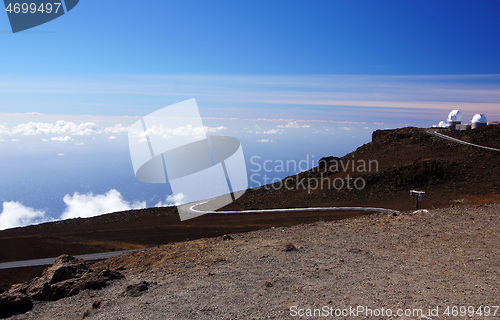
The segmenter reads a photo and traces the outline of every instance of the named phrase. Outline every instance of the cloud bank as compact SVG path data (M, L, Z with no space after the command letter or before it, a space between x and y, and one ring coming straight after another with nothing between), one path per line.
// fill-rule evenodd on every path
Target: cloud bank
M179 205L184 204L185 195L183 193L179 193L174 195L169 195L166 199L165 203L161 201L154 206L156 207L164 207L175 206Z
M18 202L11 201L9 202L3 202L3 210L0 214L0 230L35 224L51 221L53 221L53 219L48 218L45 211L40 210L36 210L32 208L24 206L22 203Z
M125 201L119 191L112 189L103 195L84 194L74 193L74 195L65 195L63 199L67 207L61 216L61 219L77 218L86 218L112 212L123 211L134 209L146 208L146 201L140 202L136 201L131 206L129 202Z
M92 193L86 194L75 193L71 195L68 194L64 196L63 200L66 205L66 208L58 220L48 217L45 211L25 206L21 203L12 201L3 203L3 210L0 214L0 230L42 223L51 221L75 218L85 218L97 216L107 213L145 208L146 206L146 201L136 201L131 204L123 198L120 192L114 189L112 189L104 194L93 195ZM167 202L173 205L182 200L182 195L178 196L171 196L167 198Z

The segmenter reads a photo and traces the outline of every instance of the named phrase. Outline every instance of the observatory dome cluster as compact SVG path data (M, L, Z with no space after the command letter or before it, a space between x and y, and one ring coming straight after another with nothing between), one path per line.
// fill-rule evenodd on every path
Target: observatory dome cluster
M458 110L452 110L449 114L446 121L441 121L438 125L433 127L448 128L454 130L464 130L481 128L490 124L499 124L497 122L488 123L485 114L475 114L471 120L471 124L462 124L462 113Z

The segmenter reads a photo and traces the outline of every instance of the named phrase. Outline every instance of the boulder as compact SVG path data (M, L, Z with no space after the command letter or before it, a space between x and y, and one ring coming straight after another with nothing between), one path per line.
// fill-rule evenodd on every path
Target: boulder
M149 288L150 283L149 283L145 281L138 283L129 285L122 294L122 296L139 297L144 292L148 290Z
M77 294L82 291L88 289L96 290L107 286L109 281L124 278L122 274L116 271L107 269L96 271L90 270L83 260L66 255L62 255L56 259L55 263L44 271L41 277L33 279L25 283L13 285L9 291L5 292L0 295L0 319L4 314L8 316L15 314L23 313L30 310L33 306L33 300L44 300L53 301Z
M80 277L89 271L87 266L82 259L78 259L68 255L62 255L58 257L53 265L45 270L43 273L42 279L50 284L53 284L70 279Z
M24 294L20 293L13 293L5 292L0 295L0 319L6 318L16 314L24 313L30 311L33 307L33 303L32 299L28 296Z

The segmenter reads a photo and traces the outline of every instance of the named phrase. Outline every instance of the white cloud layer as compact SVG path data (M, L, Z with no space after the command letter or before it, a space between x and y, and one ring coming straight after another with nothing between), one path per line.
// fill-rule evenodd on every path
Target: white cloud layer
M283 128L307 128L311 126L309 125L300 125L296 122L289 122L288 124L284 125L279 125L276 127Z
M164 203L161 201L154 206L156 207L162 207L175 206L179 205L184 204L185 195L183 193L179 193L174 195L169 195L166 199L165 203Z
M76 123L62 120L59 120L54 123L32 122L26 123L22 123L13 127L10 131L5 128L0 128L4 134L12 135L16 134L33 135L43 134L74 135L88 135L97 134L101 132L98 127L95 123L91 122L82 123L77 125Z
M265 134L271 134L278 133L279 131L275 129L272 129L270 130L262 132Z
M123 198L119 191L112 189L103 195L84 194L74 193L74 195L65 195L63 199L67 207L61 216L61 219L77 218L77 217L86 218L113 212L144 208L146 207L146 201L140 202L136 201L132 205Z
M124 126L121 124L116 124L115 126L109 127L104 128L103 132L108 133L118 134L121 133L126 133L130 127L128 126Z
M123 198L119 191L112 189L108 192L100 195L74 193L73 196L66 194L63 199L66 205L66 209L61 215L59 219L54 219L47 216L45 211L25 206L21 203L12 201L3 203L3 210L0 214L0 230L42 223L51 221L81 217L86 218L96 216L107 213L145 208L146 206L146 201L141 202L137 201L131 204ZM157 206L177 205L181 203L184 197L183 193L175 196L170 196L166 199L166 203Z
M160 126L153 125L153 126L145 131L135 131L131 134L145 139L146 135L149 136L155 135L159 136L163 136L165 138L169 138L175 136L184 136L191 135L195 137L201 137L208 133L216 133L223 130L228 129L224 126L214 127L209 127L205 126L199 127L194 127L190 125L173 128L166 127L162 125Z
M45 211L40 210L36 210L30 207L27 207L22 204L23 203L11 201L9 202L3 202L3 210L0 214L0 230L24 226L32 224L37 224L53 220L47 217Z
M60 136L58 137L52 137L51 140L54 141L58 141L62 142L74 140L69 136L65 136L65 137Z

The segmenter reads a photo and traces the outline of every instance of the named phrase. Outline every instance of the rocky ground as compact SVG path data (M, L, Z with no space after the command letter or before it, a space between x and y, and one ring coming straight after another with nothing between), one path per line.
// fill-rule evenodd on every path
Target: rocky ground
M492 319L500 317L500 309L493 317L494 307L500 305L500 225L499 202L485 205L469 205L415 212L403 212L398 216L377 214L339 221L322 221L290 227L280 227L220 237L174 243L116 257L89 265L91 269L109 268L120 271L126 278L110 281L109 286L99 290L85 290L76 295L55 301L35 301L33 309L25 314L15 315L12 319L276 319L313 319L325 317L307 315L317 309L334 313L353 308L361 313L340 318L365 319L387 319L387 310L413 313L413 309L423 309L422 314L415 313L407 317L394 314L391 319L416 319L436 316L428 314L429 307L438 312L439 318L462 319ZM453 316L453 306L471 307L476 312L480 306L490 306L490 316L464 313ZM375 314L384 308L385 315L371 316L357 306L371 309ZM450 316L445 314L449 305Z
M422 128L407 127L393 130L378 130L373 133L371 142L340 158L330 156L322 159L329 163L319 162L320 166L291 177L292 183L280 188L270 185L248 190L243 196L220 210L238 210L284 208L347 206L379 207L404 211L412 209L415 205L414 199L409 196L410 189L419 189L426 192L422 204L426 208L448 207L453 204L479 204L500 201L500 153L459 144L435 137ZM86 219L74 219L0 231L0 262L56 257L62 254L76 255L150 247L173 242L220 236L224 234L245 232L279 226L289 226L316 221L320 217L326 220L344 219L358 213L348 212L280 214L250 214L203 216L181 222L175 207L166 207L118 212ZM500 126L489 126L484 128L458 132L443 129L443 133L476 143L500 147ZM31 267L16 270L0 269L0 292L9 289L12 284L26 281L41 273L41 267ZM347 179L347 175L364 179L366 186L361 190L329 188L338 180ZM378 165L365 172L357 166L360 162L369 163L374 160ZM293 181L304 181L304 185L297 184L294 189ZM356 166L346 165L356 160Z

